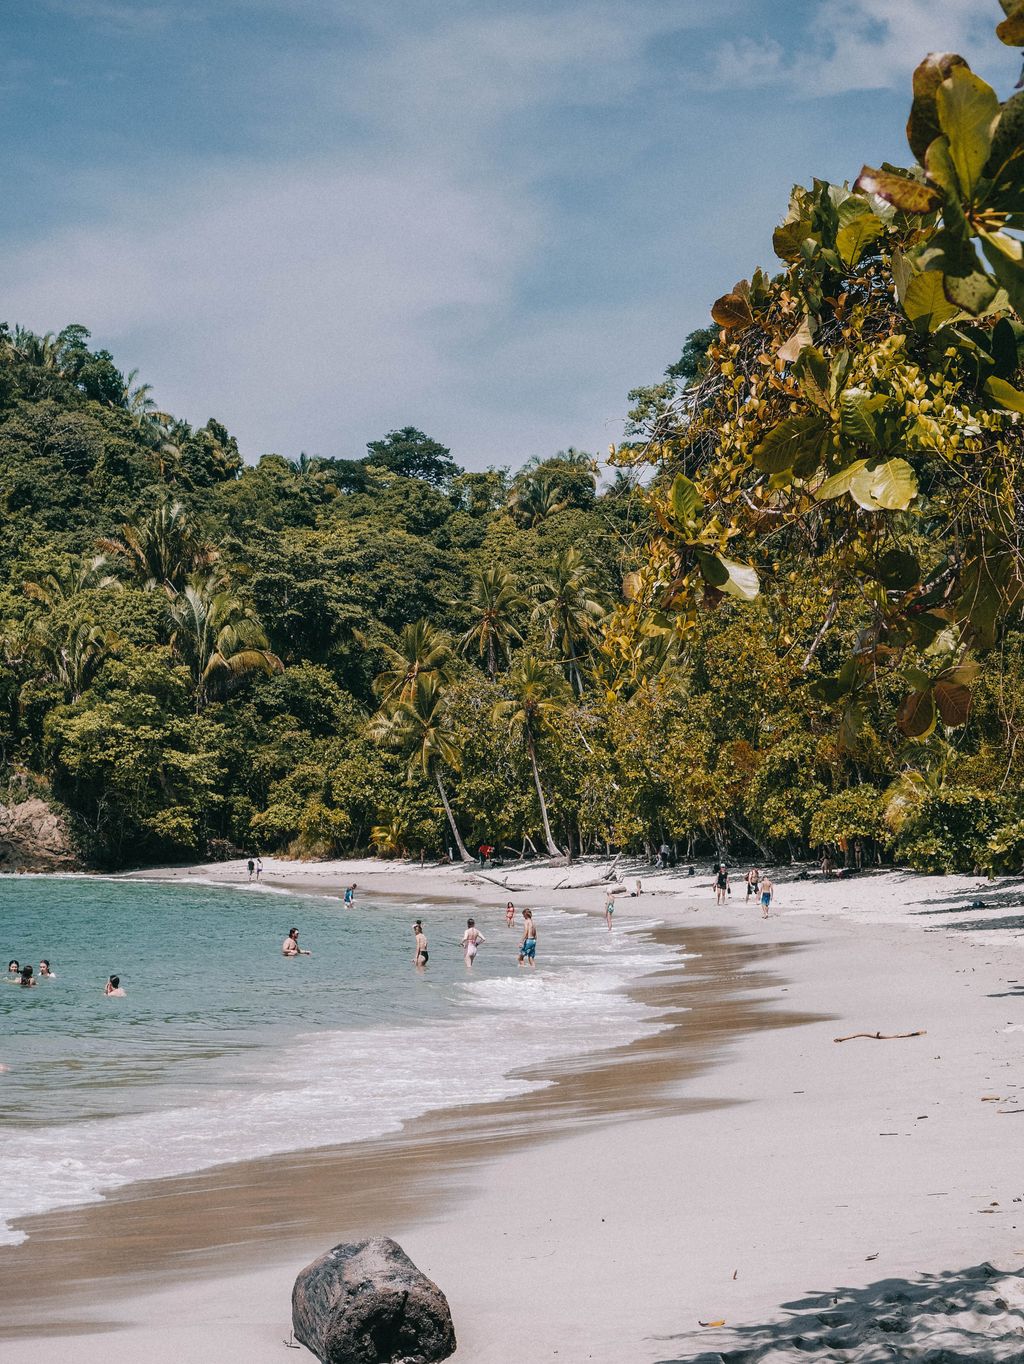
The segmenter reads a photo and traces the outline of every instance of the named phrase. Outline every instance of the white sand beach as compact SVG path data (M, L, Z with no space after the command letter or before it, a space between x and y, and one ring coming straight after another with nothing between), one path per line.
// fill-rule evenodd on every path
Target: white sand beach
M472 1364L546 1360L654 1364L701 1360L912 1359L941 1348L978 1361L1024 1358L1024 883L886 873L835 881L777 879L777 900L767 920L735 883L729 904L716 908L708 877L647 873L641 899L617 898L616 921L642 915L691 934L722 929L718 986L758 1007L727 1028L701 1016L719 1006L682 973L674 1001L688 1009L674 1034L684 1047L688 1028L703 1039L702 1064L667 1080L668 1098L657 1106L587 1112L576 1124L490 1143L452 1177L419 1183L431 1164L431 1147L406 1153L404 1187L352 1214L365 1233L391 1234L448 1295L459 1341L456 1359ZM44 1310L33 1315L31 1284L4 1291L4 1364L51 1358L86 1364L116 1356L159 1364L260 1364L282 1358L290 1327L290 1289L298 1268L338 1240L315 1217L332 1165L281 1161L280 1233L245 1238L226 1221L217 1257L178 1254L144 1280L105 1270L64 1305L55 1306L43 1256L35 1279ZM367 892L504 905L504 887L458 868L423 869L376 862L307 864L266 860L265 889L336 894L351 880ZM509 871L516 904L590 909L579 931L604 933L601 887L574 888L603 870L592 865ZM118 1194L119 1215L157 1243L166 1220L153 1185ZM245 1198L244 1164L194 1182L214 1224L217 1179ZM163 872L166 877L246 880L238 863ZM855 1033L919 1034L890 1040L833 1040ZM200 1213L205 1245L219 1238Z

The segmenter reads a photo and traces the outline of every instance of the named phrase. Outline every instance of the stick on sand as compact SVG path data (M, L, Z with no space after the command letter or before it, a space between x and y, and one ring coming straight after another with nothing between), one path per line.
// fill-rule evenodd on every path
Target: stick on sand
M897 1034L888 1034L861 1032L841 1037L834 1038L834 1042L839 1043L858 1038L866 1038L872 1040L892 1040L922 1036L926 1035L926 1030L915 1031Z

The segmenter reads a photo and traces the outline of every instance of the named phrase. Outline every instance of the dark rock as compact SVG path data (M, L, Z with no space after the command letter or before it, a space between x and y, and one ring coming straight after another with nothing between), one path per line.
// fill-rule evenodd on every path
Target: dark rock
M448 1358L457 1347L449 1306L440 1288L419 1271L397 1243L389 1238L378 1237L356 1243L340 1244L299 1272L292 1294L293 1335L325 1364L431 1364Z

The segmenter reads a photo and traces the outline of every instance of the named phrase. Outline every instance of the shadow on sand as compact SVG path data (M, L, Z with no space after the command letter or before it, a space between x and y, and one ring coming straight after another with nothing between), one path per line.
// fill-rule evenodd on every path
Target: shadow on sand
M881 1364L881 1360L923 1364L984 1364L1024 1360L1024 1269L1006 1270L985 1263L961 1270L922 1275L913 1279L881 1279L861 1289L841 1288L808 1296L782 1305L788 1316L783 1321L703 1332L698 1347L690 1334L659 1338L657 1344L676 1344L657 1364L786 1364L790 1361L813 1361L818 1364Z

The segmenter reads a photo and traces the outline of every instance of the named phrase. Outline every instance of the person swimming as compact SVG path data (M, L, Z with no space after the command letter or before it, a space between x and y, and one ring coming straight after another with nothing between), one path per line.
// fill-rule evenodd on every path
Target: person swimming
M313 955L310 951L300 948L298 942L298 929L294 927L290 929L286 938L282 944L282 955L286 957L292 958L302 955Z
M29 988L37 986L37 982L34 976L34 969L31 964L26 964L21 970L20 984L22 988Z
M14 983L20 983L21 977L21 968L19 962L15 959L11 959L8 967L7 982Z
M474 918L468 918L467 927L462 939L462 946L467 967L472 968L480 944L484 943L486 940L476 927Z
M51 970L49 961L46 959L41 959L39 969L39 978L56 979L56 975Z
M111 975L108 980L104 988L104 995L110 997L126 997L126 992L120 985L120 978L116 975Z

